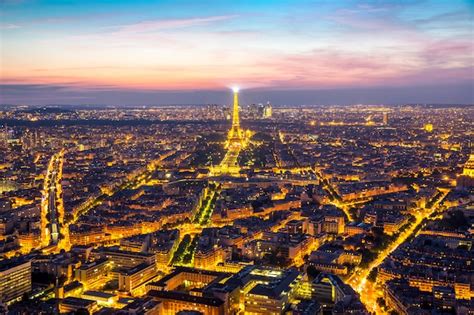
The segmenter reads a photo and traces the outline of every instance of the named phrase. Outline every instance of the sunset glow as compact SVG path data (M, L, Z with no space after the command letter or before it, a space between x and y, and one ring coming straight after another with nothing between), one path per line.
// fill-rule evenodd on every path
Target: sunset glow
M221 1L211 1L206 6L192 1L182 1L177 5L172 1L121 1L115 2L83 1L73 6L64 6L55 1L2 1L2 22L0 26L2 49L1 79L4 99L10 99L13 94L21 92L33 96L41 89L54 89L63 91L118 90L134 91L139 90L165 91L174 90L222 90L236 81L246 83L246 88L269 89L343 89L381 87L398 87L451 84L472 84L473 62L472 20L473 6L469 1L433 1L429 3L413 1L401 6L398 1L372 2L336 1L241 1L225 4Z

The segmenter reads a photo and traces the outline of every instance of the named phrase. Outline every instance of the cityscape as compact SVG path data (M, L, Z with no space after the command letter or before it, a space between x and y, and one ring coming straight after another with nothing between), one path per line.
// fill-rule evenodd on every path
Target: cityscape
M242 315L413 314L474 314L474 39L462 37L473 32L473 5L467 1L434 1L426 11L401 2L354 2L258 1L224 5L214 1L152 4L147 1L96 4L88 1L77 5L77 13L73 3L5 1L1 5L0 41L5 43L1 56L0 87L0 314ZM279 71L238 59L251 46L260 54L273 49L265 36L274 36L273 19L283 14L288 46L305 46L298 22L290 22L282 12L300 13L319 7L325 19L300 22L323 27L335 11L355 23L348 29L342 27L342 33L367 38L367 45L349 54L384 46L421 38L400 19L415 16L425 36L443 37L443 44L429 50L438 60L427 58L428 51L417 52L437 65L415 65L409 77L395 71L394 56L383 66L371 64L363 67L328 49L325 62L292 56L301 66L282 65ZM208 38L209 29L239 41L255 26L263 29L261 42L236 44L234 55L207 55L221 37ZM145 45L140 58L108 37ZM60 57L58 51L68 51L84 39L91 40L90 50ZM131 16L139 14L165 14L130 25ZM202 47L183 44L180 31L202 42ZM159 68L156 76L138 69L136 62ZM375 30L382 24L398 38L389 39ZM36 36L30 50L17 51L30 36ZM155 39L175 48L176 57L162 49ZM185 19L173 17L175 7L180 14L193 13ZM161 51L157 63L147 53ZM247 13L249 23L233 20ZM63 31L77 40L63 42ZM195 54L182 56L183 50L195 48ZM76 33L76 22L89 33ZM82 14L91 14L90 26L82 18ZM120 54L128 57L121 63L114 59ZM338 73L352 67L362 71ZM334 37L341 29L331 24ZM109 20L112 26L95 25ZM117 53L102 56L114 47ZM130 23L117 28L117 21ZM338 68L328 61L335 57ZM321 62L318 72L311 66ZM205 11L216 15L203 17Z

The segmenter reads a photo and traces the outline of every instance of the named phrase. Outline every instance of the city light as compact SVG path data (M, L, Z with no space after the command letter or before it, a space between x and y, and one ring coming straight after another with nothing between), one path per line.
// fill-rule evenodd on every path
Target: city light
M472 9L463 1L393 1L338 1L235 1L231 4L206 1L139 1L62 3L47 1L3 1L0 26L2 78L0 98L0 314L276 314L472 314L474 293L473 248L474 224L474 105L472 79Z

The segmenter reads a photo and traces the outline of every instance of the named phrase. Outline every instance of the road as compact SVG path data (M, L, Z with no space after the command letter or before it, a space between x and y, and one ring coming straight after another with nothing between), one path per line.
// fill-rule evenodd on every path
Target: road
M64 159L64 150L61 151L53 155L48 165L44 183L41 207L41 243L42 247L55 246L65 247L64 240L68 233L64 231L63 225L64 219L64 210L62 196L62 188L61 184L62 176L62 170Z
M321 172L316 169L312 169L317 176L322 185L324 190L330 195L332 199L331 204L343 210L349 222L352 222L353 220L352 216L349 210L351 204L342 202L340 197L337 193L337 191L334 186L333 186L329 180L325 179Z
M214 210L218 192L216 188L209 188L210 191L208 196L203 201L203 203L198 211L197 211L195 216L192 221L199 224L200 225L204 226L208 224L210 222L213 210Z
M381 294L380 290L376 290L376 284L373 283L367 280L368 276L373 269L377 267L394 251L419 229L416 229L419 227L423 220L433 214L438 209L439 205L449 192L450 190L442 190L442 195L431 208L423 208L415 212L415 221L403 232L383 251L379 253L377 257L371 262L367 268L363 269L356 269L350 278L346 282L360 294L361 301L362 301L369 311L375 312L377 314L382 314L386 313L377 304L376 300Z

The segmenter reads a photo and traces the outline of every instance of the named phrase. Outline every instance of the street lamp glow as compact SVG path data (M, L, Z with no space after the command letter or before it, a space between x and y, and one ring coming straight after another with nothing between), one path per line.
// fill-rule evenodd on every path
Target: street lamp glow
M232 86L232 89L234 93L238 93L239 91L239 87L238 86L234 86L233 88Z

